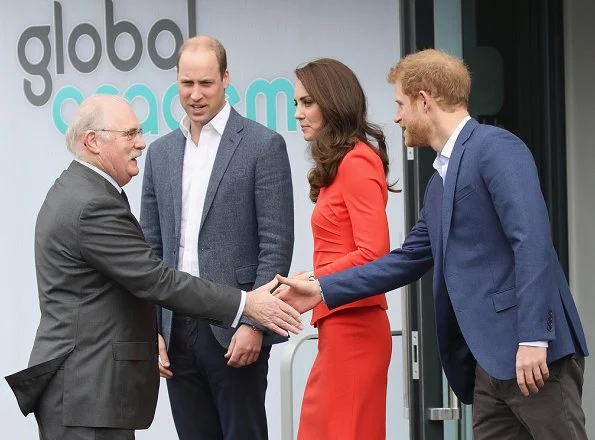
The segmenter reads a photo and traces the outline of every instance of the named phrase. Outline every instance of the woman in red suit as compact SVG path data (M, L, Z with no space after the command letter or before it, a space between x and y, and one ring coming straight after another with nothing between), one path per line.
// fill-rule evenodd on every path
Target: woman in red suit
M357 77L347 66L333 59L318 59L296 69L295 101L296 107L295 117L299 122L305 139L309 144L314 164L308 175L310 186L310 198L315 204L311 220L314 241L313 276L319 277L376 259L389 252L389 234L386 213L388 160L386 143L381 129L366 120L366 99ZM386 398L387 380L392 344L385 294L380 294L329 311L323 302L313 310L312 323L319 332L318 353L308 379L303 400L297 440L384 440L386 429Z

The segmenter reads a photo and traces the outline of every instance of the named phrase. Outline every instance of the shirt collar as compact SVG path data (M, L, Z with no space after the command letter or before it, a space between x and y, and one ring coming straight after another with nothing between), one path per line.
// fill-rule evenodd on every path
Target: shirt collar
M95 166L89 163L77 158L75 158L76 161L81 164L87 167L103 177L116 188L118 192L122 193L122 189L111 176L102 170Z
M433 163L434 170L437 170L440 175L443 179L445 178L447 167L448 169L448 163L453 150L457 139L460 133L467 122L467 121L471 119L468 114L458 125L448 139L441 152L437 153L437 155Z
M458 125L453 132L447 141L444 147L440 153L438 153L438 157L444 157L447 161L452 154L453 149L457 139L464 126L471 118L468 114Z
M205 127L211 126L221 137L222 135L230 115L231 108L227 100L224 106L217 115L214 116L209 123L206 124ZM190 134L190 124L191 122L187 114L184 115L180 122L179 126L182 132L187 139Z

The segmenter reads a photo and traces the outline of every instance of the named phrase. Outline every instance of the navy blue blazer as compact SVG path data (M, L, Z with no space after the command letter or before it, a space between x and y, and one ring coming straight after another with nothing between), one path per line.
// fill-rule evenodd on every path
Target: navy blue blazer
M567 355L588 355L584 332L564 274L552 243L548 214L533 157L524 143L510 132L494 126L483 125L472 119L466 123L454 146L444 183L437 172L430 178L418 221L406 238L402 247L371 263L327 276L320 279L326 303L331 308L381 292L389 291L415 281L433 266L433 289L438 342L442 364L451 387L464 403L472 403L476 362L493 377L503 380L515 378L516 354L519 342L549 341L547 357L548 364Z

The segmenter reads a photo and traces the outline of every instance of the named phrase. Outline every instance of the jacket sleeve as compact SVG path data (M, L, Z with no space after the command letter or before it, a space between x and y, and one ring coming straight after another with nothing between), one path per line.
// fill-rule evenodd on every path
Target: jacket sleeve
M259 250L257 273L254 286L257 287L271 281L276 274L287 275L291 264L294 240L294 220L292 180L289 160L284 139L276 133L268 137L266 148L262 149L256 163L254 190L255 205L258 228ZM255 325L264 330L261 326L243 316L239 322Z
M422 207L417 223L408 234L401 248L395 249L388 254L372 262L343 271L319 278L323 292L326 305L331 309L361 299L398 288L417 280L433 266L433 260L431 246L424 215L424 211Z
M548 310L552 310L552 295L556 284L554 278L557 268L552 265L555 260L548 214L546 206L541 190L536 167L530 151L522 141L507 131L495 129L485 138L479 160L479 167L482 178L487 188L500 223L514 255L515 285L517 304L518 342L531 341L544 341L552 339L552 332L548 332L543 322Z
M153 180L153 175L151 157L151 153L152 149L147 149L147 154L145 162L145 167L143 175L140 215L140 222L143 233L148 244L159 257L163 259L163 249L159 219L158 205ZM158 332L162 335L162 308L158 304L155 308Z
M148 149L143 176L142 191L140 213L140 222L145 239L150 246L160 258L163 258L163 249L161 231L160 227L158 205L153 180L153 176L151 154L152 149Z
M79 218L78 224L81 253L86 262L106 278L122 286L133 295L156 303L178 312L196 316L230 326L236 316L240 302L240 293L238 289L216 284L167 267L145 241L133 215L123 204L114 203L113 197L103 196L90 199L83 209Z

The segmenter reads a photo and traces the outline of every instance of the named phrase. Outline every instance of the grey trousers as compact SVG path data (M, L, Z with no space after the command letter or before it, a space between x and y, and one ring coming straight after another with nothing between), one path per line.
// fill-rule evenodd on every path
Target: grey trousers
M64 369L59 369L51 381L42 396L34 413L38 424L40 440L134 440L135 436L134 430L103 428L63 426L62 403L64 376Z
M565 357L548 365L550 376L538 393L526 397L522 395L515 379L509 380L498 380L492 377L477 364L473 409L473 440L559 440L586 440L585 418L582 406L582 397L584 366L584 357L575 358Z

